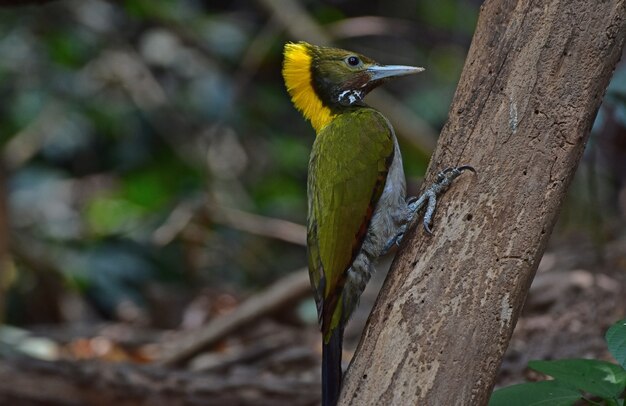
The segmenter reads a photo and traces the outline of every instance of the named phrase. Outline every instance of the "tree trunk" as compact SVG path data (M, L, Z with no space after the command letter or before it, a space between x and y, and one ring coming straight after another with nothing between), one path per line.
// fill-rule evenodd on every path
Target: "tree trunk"
M378 299L345 380L340 404L344 405L483 405L488 401L497 372L530 285L583 150L594 119L613 70L621 54L626 32L626 7L623 0L568 0L536 1L488 0L483 4L475 34L451 109L428 172L426 185L438 170L461 163L475 166L478 176L462 175L442 199L434 224L434 236L428 237L420 227L414 227L398 255Z

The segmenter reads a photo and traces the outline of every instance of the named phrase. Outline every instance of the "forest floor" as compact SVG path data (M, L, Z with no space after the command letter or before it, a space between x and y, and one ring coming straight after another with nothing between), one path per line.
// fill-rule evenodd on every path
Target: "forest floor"
M205 404L236 405L313 405L318 403L319 373L321 351L319 334L314 323L304 323L298 315L297 299L307 296L308 280L298 275L282 288L271 287L248 298L240 301L216 292L192 301L185 310L187 318L207 318L209 314L222 313L209 323L209 338L200 331L208 326L193 330L162 331L129 325L111 324L93 326L61 325L35 328L18 340L22 349L37 357L27 359L13 354L0 363L0 401L4 404L78 404L101 405L108 404L149 405ZM541 262L500 370L497 386L538 379L538 375L527 369L527 362L535 359L596 358L610 360L603 337L608 327L626 315L626 240L616 240L599 247L584 239L570 238L552 242ZM385 276L385 271L376 274L362 298L360 307L347 329L344 358L346 367L357 345L363 327ZM162 354L180 353L181 347L204 340L204 344L177 360Z

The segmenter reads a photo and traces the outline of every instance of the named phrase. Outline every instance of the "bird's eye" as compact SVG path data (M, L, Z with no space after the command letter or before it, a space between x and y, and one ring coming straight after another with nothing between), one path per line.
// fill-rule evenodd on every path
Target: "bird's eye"
M360 64L360 60L358 57L354 56L349 56L346 60L347 64L354 67L359 65Z

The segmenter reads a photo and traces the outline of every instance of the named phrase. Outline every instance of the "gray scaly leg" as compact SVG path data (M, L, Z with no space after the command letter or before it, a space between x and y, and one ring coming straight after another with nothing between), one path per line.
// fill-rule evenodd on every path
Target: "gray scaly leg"
M463 166L446 168L438 174L435 182L422 193L417 199L413 197L409 199L408 204L409 213L407 217L407 222L400 227L397 234L389 240L385 247L384 252L388 252L394 245L399 245L406 230L407 225L411 223L417 212L426 204L426 209L423 220L423 226L427 233L432 234L431 225L437 202L437 197L443 194L452 184L457 177L467 170L476 173L475 169L471 166L465 165Z
M410 216L410 221L426 202L427 204L423 220L424 229L430 234L433 234L430 227L436 207L437 197L446 192L456 178L461 175L463 171L468 170L474 173L476 173L475 169L467 164L463 166L455 167L445 169L438 174L435 182L423 192L421 196L414 202L409 204Z

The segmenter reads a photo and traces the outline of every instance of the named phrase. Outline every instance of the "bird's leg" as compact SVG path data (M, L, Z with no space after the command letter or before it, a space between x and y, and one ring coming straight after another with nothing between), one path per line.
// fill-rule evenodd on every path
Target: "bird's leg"
M409 204L409 223L418 211L426 204L426 209L423 220L424 229L430 234L432 233L430 226L436 207L437 197L443 194L451 186L455 179L459 176L466 170L476 173L475 169L467 164L463 166L447 168L439 173L434 183L425 190L417 200Z
M431 228L430 228L432 220L436 207L437 197L443 194L451 185L457 177L467 170L476 173L475 169L471 166L466 165L462 166L446 168L438 174L435 182L424 191L418 198L414 197L409 198L407 202L408 210L407 221L399 227L397 234L388 241L384 249L385 254L395 245L399 245L406 230L407 225L411 223L417 212L426 204L426 209L423 221L423 226L427 233L432 234Z

